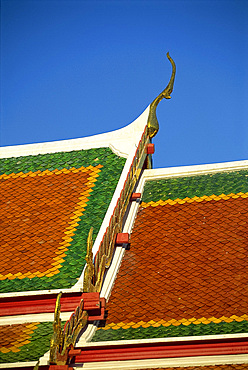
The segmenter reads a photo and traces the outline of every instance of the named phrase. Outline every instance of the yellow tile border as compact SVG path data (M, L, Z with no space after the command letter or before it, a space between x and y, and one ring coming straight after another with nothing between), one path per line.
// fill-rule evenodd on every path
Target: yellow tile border
M222 199L224 200L241 198L248 198L248 193L244 193L240 192L236 194L232 193L225 195L227 194L222 194L218 196L214 195L208 196L197 197L197 196L190 198L187 197L183 199L178 198L174 200L170 199L164 201L160 200L156 202L151 201L147 203L146 203L142 201L141 206L144 208L151 206L151 207L162 206L169 204L171 205L189 203L206 201L210 201L214 200L217 201Z
M42 272L37 271L33 273L29 272L25 273L17 272L19 273L13 274L9 273L5 275L0 274L0 281L3 280L8 279L12 280L16 278L22 279L28 277L28 278L39 277L50 277L55 275L59 273L60 263L61 265L64 261L63 257L67 255L63 253L68 250L68 247L73 239L74 233L78 225L77 221L79 221L84 212L87 205L88 198L93 190L92 187L95 186L96 178L100 175L98 174L103 166L100 164L96 166L81 167L77 169L73 167L69 170L65 169L59 170L51 170L53 171L46 170L42 172L41 171L31 172L24 174L22 172L15 174L5 175L1 175L0 179L15 178L21 177L36 176L53 175L57 173L84 172L89 172L85 186L89 188L83 191L79 196L79 200L74 208L73 215L69 218L70 220L64 232L63 241L59 243L60 246L58 247L60 255L56 254L56 255L53 259L54 263L51 264L56 266L54 266L41 273Z
M13 339L10 344L12 345L9 347L3 347L5 346L0 347L0 352L3 353L15 352L19 352L20 350L19 348L25 345L30 343L30 340L29 340L35 329L36 330L37 329L40 322L35 322L31 324L23 324L22 333L18 335L17 339L16 337L15 339L13 335Z
M201 324L217 323L224 322L229 323L235 321L240 322L248 319L248 315L245 314L241 316L232 315L231 317L227 317L223 316L219 318L213 317L207 318L203 317L198 319L194 318L186 319L185 318L178 320L173 319L168 321L162 319L157 321L151 320L147 322L142 321L136 322L122 323L124 322L116 323L112 323L108 324L104 327L100 328L102 330L107 330L112 329L116 330L122 328L122 329L137 328L141 327L145 328L150 327L156 327L163 326L168 327L172 325L174 326L178 326L182 324L187 326L193 323L194 325Z

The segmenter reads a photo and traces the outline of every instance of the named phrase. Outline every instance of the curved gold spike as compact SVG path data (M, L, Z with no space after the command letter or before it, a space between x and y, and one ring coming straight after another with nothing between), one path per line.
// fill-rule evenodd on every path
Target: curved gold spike
M50 344L50 362L52 363L56 363L56 361L57 353L61 344L62 340L62 334L61 323L60 314L61 306L60 301L62 294L62 292L60 292L57 297L56 302L54 315L53 328L53 333Z
M88 234L87 243L87 253L85 259L87 263L84 275L83 290L85 292L92 292L93 287L92 284L92 279L94 276L94 272L93 255L92 251L93 243L92 234L93 236L93 228L92 226Z
M168 51L167 56L167 57L172 65L172 72L170 80L168 84L164 90L157 96L151 104L149 113L147 125L148 127L148 134L150 138L154 137L157 133L159 129L159 126L156 114L156 110L157 106L159 103L163 98L167 99L171 98L170 94L172 93L175 78L176 68L175 64L173 60L170 56Z

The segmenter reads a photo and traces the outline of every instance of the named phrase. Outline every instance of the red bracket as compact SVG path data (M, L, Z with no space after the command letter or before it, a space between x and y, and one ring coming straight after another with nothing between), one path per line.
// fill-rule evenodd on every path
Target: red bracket
M71 349L69 352L69 357L71 358L72 357L81 355L81 351L82 353L81 349Z
M154 144L151 143L147 145L147 154L154 154L155 150Z
M129 233L117 233L116 235L116 239L115 243L116 245L129 244Z
M130 196L130 201L134 201L141 198L141 193L132 193L131 198Z
M88 319L88 321L103 320L104 320L105 311L106 305L106 299L104 298L100 298L100 293L98 292L93 292L91 293L84 293L82 294L83 304L83 310L87 310L88 314L89 314Z

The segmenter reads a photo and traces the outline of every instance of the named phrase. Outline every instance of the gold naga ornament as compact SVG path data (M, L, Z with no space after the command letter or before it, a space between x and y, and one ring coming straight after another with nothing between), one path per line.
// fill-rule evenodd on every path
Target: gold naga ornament
M94 260L92 251L93 243L92 234L93 236L93 227L91 227L91 228L88 235L87 242L87 252L86 257L85 259L87 264L85 269L83 287L83 291L86 292L99 292L101 288L102 283L105 270L105 267L107 255L103 253L99 268L97 273L96 274L95 267L93 260Z
M106 270L110 265L114 251L116 233L121 232L124 216L129 203L130 196L139 178L142 168L141 158L143 158L146 152L146 147L152 137L154 137L158 131L159 127L158 121L156 115L156 107L163 98L170 99L170 95L173 90L176 68L175 63L167 52L167 57L172 65L172 74L169 82L167 86L154 100L151 104L148 119L147 126L137 149L134 160L131 166L123 189L119 198L109 225L104 236L103 240L100 245L98 252L94 258L92 253L93 241L93 228L90 229L87 240L86 266L84 275L83 288L83 292L100 292ZM63 329L61 325L60 312L60 304L62 292L58 294L55 309L53 327L53 333L50 345L50 364L64 365L67 363L69 350L74 347L80 332L87 324L88 312L83 309L83 299ZM34 368L36 370L39 368L39 361Z
M53 329L53 333L50 344L50 364L63 365L67 364L68 358L68 353L70 349L74 347L77 339L81 330L86 326L88 317L88 313L83 308L83 299L80 303L71 317L66 323L63 329L61 325L60 313L61 309L60 300L63 292L60 292L57 297L54 316Z
M175 63L171 57L170 56L168 51L167 56L167 57L172 65L172 72L170 80L168 84L164 90L156 97L150 105L150 107L147 125L148 129L148 134L150 138L154 137L157 133L159 129L159 125L156 114L156 109L159 103L163 98L167 99L171 99L171 94L173 90L174 83L176 71L176 67Z

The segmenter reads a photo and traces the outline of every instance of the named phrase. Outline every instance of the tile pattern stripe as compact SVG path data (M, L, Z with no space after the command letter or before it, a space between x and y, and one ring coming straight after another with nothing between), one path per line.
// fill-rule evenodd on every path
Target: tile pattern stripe
M229 198L236 199L240 197L243 198L248 198L248 193L244 193L240 192L241 193L233 194L233 193L225 195L226 194L221 194L218 196L215 195L198 197L196 196L192 198L187 197L183 199L178 198L174 200L170 199L164 201L160 200L156 202L151 201L147 203L143 202L142 203L142 208L146 208L150 206L155 207L159 205L162 206L168 204L172 205L176 204L180 204L197 202L206 201L210 201L214 200L217 201L221 199L226 200L231 199Z
M169 321L166 321L162 319L158 321L151 320L147 322L143 321L126 323L122 322L117 323L111 323L102 328L102 330L107 330L112 329L117 330L121 328L125 329L134 328L141 328L139 327L147 328L151 326L156 327L164 326L165 327L182 325L187 326L193 323L196 325L200 324L219 323L223 322L228 323L235 322L241 322L245 320L248 321L248 315L245 314L241 316L232 315L231 317L227 317L223 316L219 318L212 317L206 318L204 317L196 319L195 317L190 319L185 319L177 320L173 319Z

